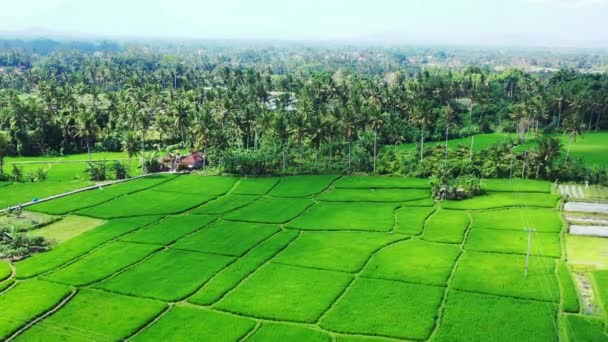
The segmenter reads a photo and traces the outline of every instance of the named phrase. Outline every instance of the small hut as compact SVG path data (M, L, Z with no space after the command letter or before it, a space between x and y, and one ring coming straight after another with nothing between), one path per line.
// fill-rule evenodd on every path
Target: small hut
M182 158L179 164L179 169L182 170L193 170L198 169L205 166L206 162L205 156L199 152L193 152L188 155Z

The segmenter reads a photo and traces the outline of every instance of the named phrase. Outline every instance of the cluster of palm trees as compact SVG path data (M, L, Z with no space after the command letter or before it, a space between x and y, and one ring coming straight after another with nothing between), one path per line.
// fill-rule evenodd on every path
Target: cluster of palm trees
M195 58L174 60L161 56L154 58L129 54L97 57L81 56L85 62L69 68L52 60L36 62L30 70L0 74L0 81L7 89L0 91L0 131L6 131L8 142L7 153L29 155L104 150L124 150L134 157L139 151L176 145L202 150L212 162L219 163L224 152L236 149L256 150L269 143L279 146L276 158L282 159L283 170L291 165L320 165L319 160L338 161L347 170L375 171L377 158L382 146L413 142L419 143L419 161L425 158L425 140L446 140L445 163L448 159L447 140L453 136L466 136L479 132L506 131L519 132L524 139L529 132L552 131L566 132L574 139L585 130L605 128L608 109L608 74L584 74L571 70L561 70L551 75L531 74L515 68L493 74L473 66L462 70L430 69L414 74L399 71L389 78L384 74L365 74L352 70L347 74L333 70L300 73L278 72L260 65L248 69L229 63L213 65ZM358 157L357 166L352 165L356 153ZM72 58L80 56L74 51Z

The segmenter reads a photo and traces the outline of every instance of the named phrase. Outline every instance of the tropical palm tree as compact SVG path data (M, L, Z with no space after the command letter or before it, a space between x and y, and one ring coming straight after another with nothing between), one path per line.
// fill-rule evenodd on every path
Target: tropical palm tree
M91 162L91 140L95 138L96 135L99 130L99 127L96 120L97 120L95 113L87 108L86 106L82 105L79 113L76 119L76 135L80 137L85 139L87 149L88 157L89 162Z
M129 170L131 170L132 158L139 154L139 145L137 137L135 133L131 131L127 131L124 136L122 142L122 147L123 151L127 153L129 160Z

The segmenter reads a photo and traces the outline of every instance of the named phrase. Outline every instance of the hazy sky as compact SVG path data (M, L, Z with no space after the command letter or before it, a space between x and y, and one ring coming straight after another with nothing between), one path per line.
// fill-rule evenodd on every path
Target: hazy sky
M0 33L35 34L43 33L66 36L134 37L189 38L213 38L321 40L352 40L409 43L436 43L599 47L608 47L608 0L341 0L87 0L2 0L0 16Z

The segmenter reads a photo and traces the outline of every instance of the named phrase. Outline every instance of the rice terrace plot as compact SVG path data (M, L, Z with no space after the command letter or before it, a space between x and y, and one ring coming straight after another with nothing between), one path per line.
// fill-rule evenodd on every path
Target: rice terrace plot
M602 315L593 319L582 316L573 276L565 262L562 220L556 207L560 196L551 193L551 184L533 181L490 181L485 195L462 201L434 202L427 182L416 179L373 176L302 176L247 178L191 175L163 176L118 184L34 205L26 210L58 215L59 221L80 219L97 223L50 249L10 265L0 259L0 340L11 337L18 341L128 340L133 341L396 341L606 341L606 289L599 293ZM524 276L528 236L523 227L531 226L537 230L532 236L528 276ZM603 287L608 281L606 273L597 271L592 279Z

